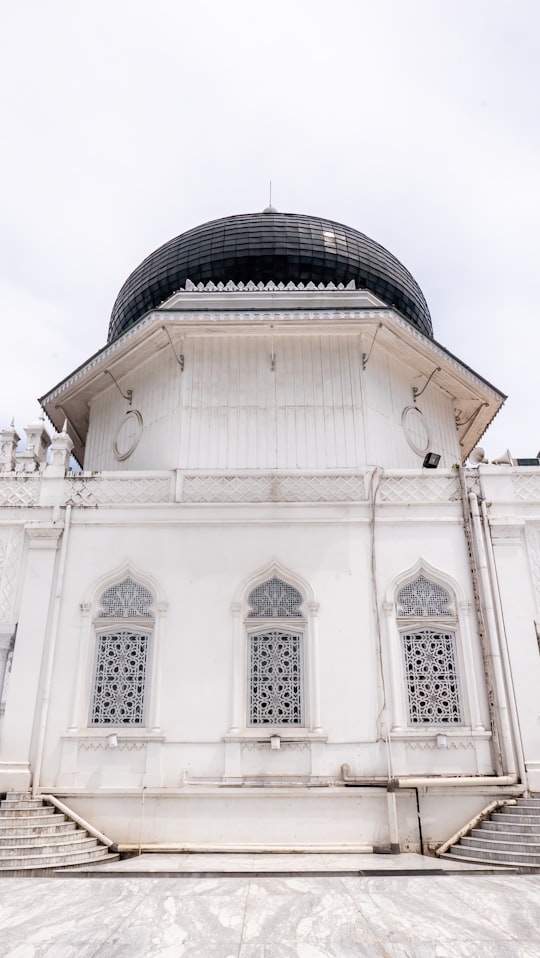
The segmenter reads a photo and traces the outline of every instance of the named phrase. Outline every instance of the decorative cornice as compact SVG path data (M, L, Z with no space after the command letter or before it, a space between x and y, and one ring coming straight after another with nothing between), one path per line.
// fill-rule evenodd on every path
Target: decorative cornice
M276 283L272 281L255 283L251 281L246 283L229 281L225 283L221 282L215 283L210 281L205 284L200 281L197 285L187 278L184 287L169 296L162 302L169 302L171 298L179 293L188 292L252 292L314 290L356 290L355 280L351 280L348 284L339 283L335 285L333 282L316 284L311 281L305 284L301 282L297 283L291 282L286 284L282 282Z

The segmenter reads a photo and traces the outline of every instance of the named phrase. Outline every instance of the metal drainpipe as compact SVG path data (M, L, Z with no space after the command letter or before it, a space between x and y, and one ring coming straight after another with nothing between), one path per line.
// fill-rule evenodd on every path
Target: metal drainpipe
M470 508L463 468L460 464L458 472L461 495L465 538L468 552L479 640L483 663L491 732L492 736L492 754L495 772L498 776L504 773L504 765L499 737L499 732L497 718L493 671L486 625L484 615L476 558L477 549L474 542Z
M498 632L492 597L485 545L480 518L477 495L473 492L469 492L469 497L475 546L481 589L482 604L487 626L487 638L497 700L496 705L499 716L501 739L508 774L513 774L517 772L511 725L508 713L507 698L503 672L498 644Z
M57 640L60 608L63 590L63 585L71 520L72 507L69 503L66 507L60 554L57 580L50 634L50 639L46 663L43 694L41 702L35 764L32 785L32 794L34 798L38 792L43 758L45 736L49 706L53 667Z
M500 646L505 672L508 677L507 687L508 691L508 704L514 732L513 737L520 779L522 783L528 787L528 780L523 751L520 722L517 708L513 678L508 648L507 639L494 554L490 531L489 520L485 499L480 504L488 564L494 600L495 613L499 630Z

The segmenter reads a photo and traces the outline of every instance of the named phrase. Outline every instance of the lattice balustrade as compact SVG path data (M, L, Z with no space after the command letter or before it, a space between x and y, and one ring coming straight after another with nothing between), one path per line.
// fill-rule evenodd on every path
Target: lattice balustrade
M128 618L151 617L152 613L150 609L153 599L151 591L128 576L121 581L107 588L101 596L99 618Z
M444 588L420 574L414 581L404 586L398 593L397 600L397 615L402 616L442 616L451 615L453 611L451 595Z
M303 502L361 501L365 498L364 480L362 475L279 475L268 474L264 475L209 475L185 476L183 482L183 500L187 502Z
M37 504L39 500L40 477L19 477L11 475L12 476L0 476L0 506L32 506Z
M302 635L275 629L250 636L249 691L248 721L250 725L273 725L300 726L304 725L303 712L303 662Z
M436 631L428 628L401 633L403 649L407 690L409 720L411 724L458 724L462 722L462 715L455 650L455 642L453 633Z
M514 475L512 478L512 485L515 498L521 501L536 501L540 500L540 469L538 472L532 475L522 474L524 475Z
M426 477L420 476L390 476L383 478L380 484L378 495L378 501L382 502L415 503L455 501L461 497L457 478L453 476Z
M68 488L67 498L73 505L91 507L122 504L168 502L172 500L171 485L170 477L140 477L135 478L123 477L120 472L117 478L89 477L70 477L66 480Z
M295 587L275 576L251 590L248 599L248 603L250 607L248 618L289 618L301 616L302 595Z
M94 689L90 721L92 725L142 725L144 721L144 697L146 681L149 637L146 633L119 630L113 633L97 635L98 642Z

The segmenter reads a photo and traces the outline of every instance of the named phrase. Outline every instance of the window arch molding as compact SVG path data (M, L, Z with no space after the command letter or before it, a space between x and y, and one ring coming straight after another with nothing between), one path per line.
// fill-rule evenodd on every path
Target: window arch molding
M398 735L402 733L413 736L431 731L435 733L454 729L461 734L469 728L480 733L485 732L485 695L480 699L480 657L474 654L473 644L476 648L476 633L471 624L472 607L460 583L447 573L433 566L423 558L419 558L415 564L399 574L388 584L383 605L386 626L384 664L389 680L390 698L389 707L391 732ZM411 719L410 689L405 675L406 635L415 629L420 633L441 635L439 652L443 655L445 642L450 661L449 670L453 656L459 689L459 704L454 721L431 722ZM398 597L404 588L415 583L422 576L436 588L431 596L431 607L427 613L409 612L398 606ZM445 606L440 589L448 594L450 602ZM442 604L437 608L438 600Z
M81 620L79 670L75 686L71 720L69 732L85 728L93 734L107 734L113 728L120 728L123 734L140 734L148 731L159 732L160 669L159 665L162 623L168 607L161 586L153 577L130 562L126 561L95 580L84 601L80 603ZM122 634L129 644L129 633L147 637L146 641L139 640L139 645L144 662L139 664L139 668L144 667L144 708L137 721L108 722L95 719L94 703L100 648L100 637ZM134 611L107 603L105 608L101 602L108 591L112 589L130 579L138 589L139 607L140 614L125 614ZM131 642L131 653L137 658L137 642L135 638Z
M318 648L318 615L319 607L310 583L300 575L276 560L272 561L245 579L237 588L232 605L233 625L233 652L232 675L231 718L228 737L254 737L269 736L279 731L286 737L304 737L309 734L321 735L320 710ZM253 653L252 637L268 634L269 629L301 637L302 651L301 663L303 691L303 715L301 724L297 723L273 724L269 722L250 721L250 703L253 690L249 671L250 657ZM255 590L274 579L278 579L300 594L302 600L297 607L299 615L269 616L254 613L254 607L248 600Z

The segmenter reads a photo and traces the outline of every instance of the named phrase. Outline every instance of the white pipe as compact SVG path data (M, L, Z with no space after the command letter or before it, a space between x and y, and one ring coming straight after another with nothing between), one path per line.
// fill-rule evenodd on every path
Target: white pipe
M508 677L509 692L508 701L514 732L514 741L520 778L526 786L528 781L522 744L519 719L517 708L505 626L500 596L493 546L490 531L486 503L482 499L481 506L481 511L485 535L486 551L494 598L495 612L499 627L500 645L505 672Z
M469 499L478 570L482 589L481 600L486 620L489 651L492 664L494 681L497 699L497 707L499 715L499 724L508 773L513 774L517 772L511 726L508 715L507 698L504 677L498 645L498 637L497 622L491 597L491 589L484 538L481 524L477 495L473 492L469 492Z
M394 779L397 788L435 787L452 787L495 786L514 785L518 783L518 776L514 774L498 776L449 776L445 777L427 776L399 776Z
M392 779L380 776L356 776L350 775L350 766L344 763L341 767L342 778L345 784L353 784L361 786L377 786L381 787L391 785L400 788L463 786L467 787L477 785L481 786L492 785L496 786L509 785L514 785L518 783L518 775L488 776L473 776L469 775L441 776L397 776Z
M32 794L34 798L38 791L43 759L46 727L47 723L54 661L58 631L60 607L62 598L64 577L71 520L71 513L72 507L69 503L66 508L60 554L57 580L50 633L49 647L47 651L44 681L44 689L40 707L37 746L32 785Z
M103 844L110 848L115 846L115 843L71 809L54 796L45 794L40 797L54 806L67 817L89 833L94 838L95 838Z

